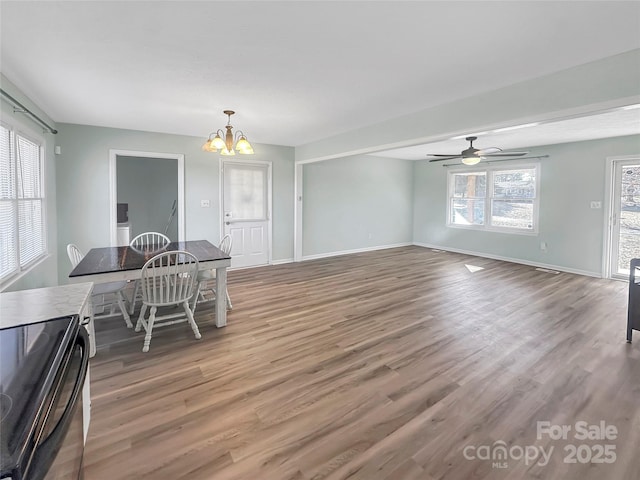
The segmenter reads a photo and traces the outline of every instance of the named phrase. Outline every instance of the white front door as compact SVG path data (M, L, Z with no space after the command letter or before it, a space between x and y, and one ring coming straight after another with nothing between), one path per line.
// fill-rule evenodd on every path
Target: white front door
M222 160L222 217L224 234L230 234L232 238L231 268L256 266L269 264L271 256L271 221L270 217L271 203L271 164L266 162L247 162Z
M629 277L630 259L640 257L640 157L634 159L614 161L613 176L613 190L611 210L610 267L610 277L625 279Z

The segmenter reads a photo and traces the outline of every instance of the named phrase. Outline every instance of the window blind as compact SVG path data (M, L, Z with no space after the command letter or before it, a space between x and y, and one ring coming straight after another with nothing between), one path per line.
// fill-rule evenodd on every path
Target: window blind
M0 278L4 279L24 269L46 252L46 238L44 212L43 165L40 145L2 125L0 131Z

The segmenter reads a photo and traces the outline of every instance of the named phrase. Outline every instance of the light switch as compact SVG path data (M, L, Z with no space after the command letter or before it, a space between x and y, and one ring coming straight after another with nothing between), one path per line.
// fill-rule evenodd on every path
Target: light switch
M590 208L593 209L599 209L603 206L602 205L600 201L591 201L590 204Z
M201 207L204 208L209 208L210 206L210 200L206 199L202 199L201 202Z

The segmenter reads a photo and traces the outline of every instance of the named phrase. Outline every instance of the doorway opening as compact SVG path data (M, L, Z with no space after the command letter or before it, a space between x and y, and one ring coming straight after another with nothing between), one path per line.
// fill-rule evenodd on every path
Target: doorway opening
M184 155L152 152L145 152L118 150L110 150L110 242L112 246L128 245L130 240L136 235L148 231L155 231L166 234L173 241L185 241L184 189Z

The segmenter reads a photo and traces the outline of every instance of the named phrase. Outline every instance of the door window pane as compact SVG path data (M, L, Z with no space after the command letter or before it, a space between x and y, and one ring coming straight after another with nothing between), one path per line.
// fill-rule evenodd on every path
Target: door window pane
M618 273L628 274L630 266L631 259L640 257L640 165L621 165L620 216L619 234L618 245Z
M267 167L260 166L238 165L225 165L225 174L227 178L225 195L227 200L225 207L226 212L231 213L232 220L263 220L267 218Z

